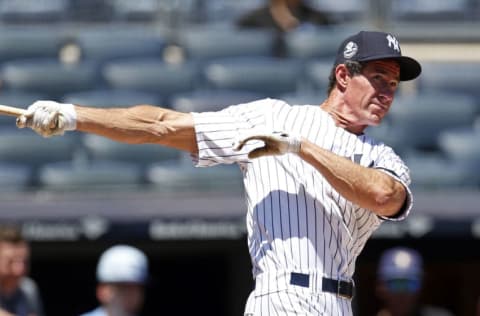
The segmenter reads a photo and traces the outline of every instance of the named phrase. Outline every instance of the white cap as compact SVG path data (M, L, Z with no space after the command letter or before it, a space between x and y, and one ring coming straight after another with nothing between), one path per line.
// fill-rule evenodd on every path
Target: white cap
M116 245L106 250L100 257L97 267L97 282L115 283L118 282L145 283L147 279L148 269L148 263L146 255L136 248L126 245Z

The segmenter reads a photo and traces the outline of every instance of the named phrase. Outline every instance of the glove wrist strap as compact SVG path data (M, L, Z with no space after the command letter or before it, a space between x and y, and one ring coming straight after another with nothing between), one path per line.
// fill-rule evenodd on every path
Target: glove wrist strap
M287 151L291 153L297 153L300 151L301 143L301 138L299 137L291 137L289 140L288 144L288 148Z
M64 116L65 122L65 130L75 130L77 126L77 115L73 104L62 104L61 111L62 115Z

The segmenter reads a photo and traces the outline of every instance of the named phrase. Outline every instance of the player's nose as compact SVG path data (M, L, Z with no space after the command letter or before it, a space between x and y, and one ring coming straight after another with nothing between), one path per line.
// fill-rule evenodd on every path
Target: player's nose
M386 105L390 106L390 105L393 101L395 93L396 92L390 89L382 89L378 94L378 98L380 102L384 105Z

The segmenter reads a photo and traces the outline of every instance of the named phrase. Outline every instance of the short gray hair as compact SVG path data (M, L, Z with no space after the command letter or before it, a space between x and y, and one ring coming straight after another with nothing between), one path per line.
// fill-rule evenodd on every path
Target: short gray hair
M349 61L349 60L345 62L345 65L348 70L352 76L358 75L362 72L363 66L364 64L360 62L356 61ZM335 70L337 65L334 65L334 66L331 71L329 77L329 82L327 90L327 94L329 95L334 88L336 84L336 79Z

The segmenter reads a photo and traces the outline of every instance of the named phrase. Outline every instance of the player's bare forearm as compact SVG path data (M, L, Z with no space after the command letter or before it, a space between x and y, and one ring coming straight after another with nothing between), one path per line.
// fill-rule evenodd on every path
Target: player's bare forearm
M194 153L197 152L193 119L190 113L183 113L159 107L148 105L139 105L128 108L96 108L79 106L75 105L75 110L77 114L77 130L83 132L91 133L103 136L117 141L135 144L146 143L151 143L158 144Z
M402 207L406 198L406 189L401 183L385 173L378 170L361 166L343 157L341 157L327 150L321 148L306 140L302 140L299 156L304 160L314 166L340 194L349 200L363 208L369 209L379 215L388 216L395 215Z

